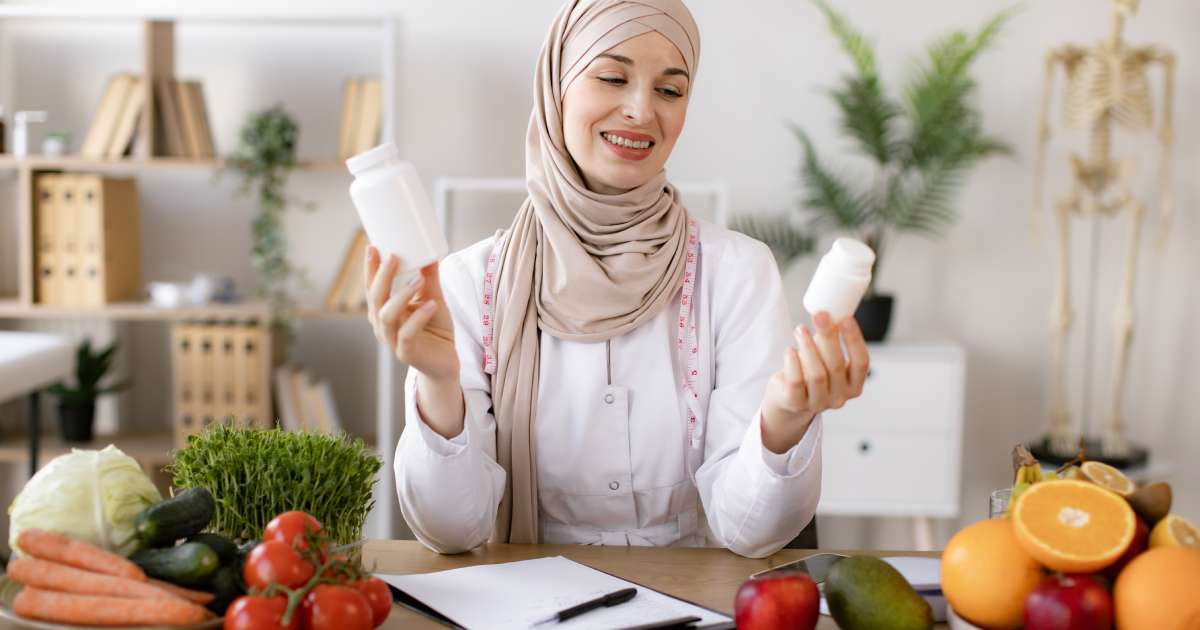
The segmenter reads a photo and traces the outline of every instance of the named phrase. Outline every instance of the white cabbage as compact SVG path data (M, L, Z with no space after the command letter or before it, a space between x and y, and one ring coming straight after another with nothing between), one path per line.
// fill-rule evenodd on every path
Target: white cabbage
M26 529L39 529L61 533L124 555L131 553L137 546L134 536L135 518L147 507L162 500L161 494L136 461L114 446L110 445L102 450L73 450L52 460L29 480L8 510L10 517L10 548L19 552L16 542L19 533Z

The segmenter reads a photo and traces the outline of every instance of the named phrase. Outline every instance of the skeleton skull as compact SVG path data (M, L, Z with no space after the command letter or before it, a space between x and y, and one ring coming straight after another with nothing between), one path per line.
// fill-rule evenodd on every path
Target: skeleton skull
M1116 10L1125 17L1131 17L1138 11L1140 0L1114 0Z

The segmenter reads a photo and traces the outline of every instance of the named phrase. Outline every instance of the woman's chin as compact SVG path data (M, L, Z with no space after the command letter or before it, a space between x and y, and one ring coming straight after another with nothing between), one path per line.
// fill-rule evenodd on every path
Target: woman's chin
M591 186L601 191L609 191L609 194L613 194L617 191L623 192L640 187L652 179L655 173L643 168L639 168L634 172L630 172L634 169L621 168L611 170L598 176L588 178L599 186Z

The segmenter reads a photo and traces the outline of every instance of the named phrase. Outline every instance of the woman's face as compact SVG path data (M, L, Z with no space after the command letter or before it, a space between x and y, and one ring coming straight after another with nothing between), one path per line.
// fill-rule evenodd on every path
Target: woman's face
M640 186L662 170L684 126L689 94L690 80L682 54L668 39L655 31L628 40L598 56L568 87L563 100L565 138L568 151L578 166L589 189L601 194L616 194Z

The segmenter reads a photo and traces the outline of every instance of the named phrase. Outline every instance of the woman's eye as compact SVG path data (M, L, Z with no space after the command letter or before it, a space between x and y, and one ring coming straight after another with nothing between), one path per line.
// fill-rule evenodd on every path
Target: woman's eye
M681 92L671 87L658 88L660 89L658 91L666 96L673 98L677 98L683 96Z
M619 77L597 77L602 81L614 85L624 85L627 83L626 79Z

